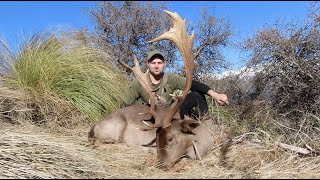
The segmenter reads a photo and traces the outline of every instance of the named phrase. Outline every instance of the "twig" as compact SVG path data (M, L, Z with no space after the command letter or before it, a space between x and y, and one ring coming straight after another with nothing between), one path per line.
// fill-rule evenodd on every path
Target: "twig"
M291 145L282 143L275 143L282 148L290 150L304 155L310 154L311 151L310 151L306 149Z
M275 120L272 121L276 123L276 124L286 128L290 130L297 131L299 132L300 131L286 126L280 123L275 121ZM312 140L306 133L302 132L301 133L311 140Z
M308 115L313 117L319 121L320 123L320 118L315 115L311 113L307 113Z
M233 141L233 145L234 144L238 142L244 137L250 134L258 134L254 132L249 132L244 134L243 134L235 137L231 139Z
M232 143L230 145L234 144L238 142L240 142L241 139L247 135L252 134L257 134L253 132L249 132L244 134L243 134L227 140L221 143L216 146L215 145L212 149L211 147L211 150L217 149L216 148L221 146L224 145L224 144L229 142L232 141Z
M200 161L200 164L203 165L202 159L200 155L196 145L194 141L192 141L195 151Z
M271 139L271 135L265 131L259 128L257 128L258 131L263 133L268 137L266 138Z
M216 146L215 145L212 149L211 147L211 150L217 149L216 148L221 146L226 143L230 141L232 139L225 141L222 143L221 143Z
M30 111L35 110L33 109L26 108L24 109L19 109L15 110L13 109L8 111L4 111L0 112L0 114L4 114L9 113L13 111L19 112Z
M212 98L211 97L212 101L214 101L215 105L216 105L217 113L217 121L220 122L220 118L219 107L218 103ZM213 104L213 102L211 103Z

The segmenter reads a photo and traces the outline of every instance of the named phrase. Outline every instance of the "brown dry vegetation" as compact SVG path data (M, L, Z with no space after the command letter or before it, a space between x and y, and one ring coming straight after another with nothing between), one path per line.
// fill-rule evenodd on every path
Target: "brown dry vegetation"
M27 112L24 105L17 99L18 95L7 89L2 91L1 96L1 107L4 108L4 101L7 108L11 108L11 113L6 113L1 108L0 125L0 170L1 178L319 178L320 170L320 157L315 155L301 156L295 152L287 151L277 146L278 140L274 140L265 132L249 132L233 137L233 141L227 146L227 140L223 141L223 144L217 144L209 155L201 160L192 160L184 158L174 166L172 170L166 172L155 167L156 157L155 151L145 151L134 148L128 147L124 144L108 144L96 149L89 145L87 140L87 136L90 126L89 124L80 124L72 128L64 128L54 129L43 126L38 126L34 125L25 119ZM226 125L222 125L224 131L232 131ZM229 121L233 121L233 117L229 117Z
M216 148L205 158L198 160L183 159L171 170L166 172L156 168L155 165L156 156L155 152L140 151L139 149L130 148L123 144L111 144L105 145L97 149L88 146L87 135L88 127L84 126L80 128L74 129L65 134L49 132L44 128L39 127L25 123L26 124L20 125L1 122L0 170L1 178L319 178L320 170L320 157L301 157L295 153L284 151L276 146L274 142L270 142L263 140L259 142L246 140L231 145L224 161L222 161L220 148Z

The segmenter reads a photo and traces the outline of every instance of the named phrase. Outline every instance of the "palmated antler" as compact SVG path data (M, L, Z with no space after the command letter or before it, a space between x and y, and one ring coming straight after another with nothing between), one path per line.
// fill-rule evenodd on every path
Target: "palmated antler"
M169 40L173 42L178 48L181 54L184 61L186 77L186 84L183 90L183 92L181 96L177 97L178 101L174 108L167 114L162 122L163 127L169 126L172 120L172 119L175 114L179 109L187 95L191 87L192 81L192 76L195 64L194 61L194 56L192 51L194 43L194 32L190 37L187 33L186 28L185 19L183 20L175 11L175 13L165 10L166 13L172 18L173 22L173 28L170 28L170 30L164 33L158 37L148 42L148 43L152 43L157 42L163 40Z

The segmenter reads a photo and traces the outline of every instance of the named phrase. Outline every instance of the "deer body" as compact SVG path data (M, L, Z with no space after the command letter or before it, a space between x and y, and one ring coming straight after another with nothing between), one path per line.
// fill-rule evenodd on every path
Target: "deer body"
M154 120L151 114L148 114L151 108L145 105L136 104L118 109L104 118L93 126L90 131L88 137L88 138L92 145L98 146L102 144L110 143L123 142L130 146L141 146L146 145L155 140L156 134L156 129L145 131L142 129L148 129L149 127L146 123L152 125ZM157 113L164 115L170 110L164 107L157 107ZM176 113L173 119L180 119L179 113ZM189 117L185 116L185 119L190 119Z
M151 119L151 115L147 114L139 114L141 113L145 113L149 111L149 107L144 105L133 105L127 107L121 108L110 114L94 125L91 129L88 136L89 140L93 145L98 146L102 144L107 143L123 142L128 145L135 146L141 146L150 143L155 137L155 130L143 131L139 128L145 128L149 127L141 120L147 120Z
M156 146L165 148L165 152L159 152L158 156L160 156L162 165L167 168L171 167L182 157L188 157L192 159L196 159L200 157L205 157L211 150L215 143L215 140L217 133L221 132L218 125L211 119L200 121L196 121L186 116L182 119L178 113L176 113L171 122L170 126L144 131L143 129L150 127L143 122L143 120L152 125L152 117L150 114L146 114L150 109L150 107L143 105L133 105L127 107L121 108L108 115L96 124L92 126L88 136L89 141L95 146L99 146L103 144L122 142L129 146L141 147L142 150L146 147L154 149ZM171 110L163 107L156 108L158 114L159 113L164 115ZM158 134L160 138L158 142L156 140Z

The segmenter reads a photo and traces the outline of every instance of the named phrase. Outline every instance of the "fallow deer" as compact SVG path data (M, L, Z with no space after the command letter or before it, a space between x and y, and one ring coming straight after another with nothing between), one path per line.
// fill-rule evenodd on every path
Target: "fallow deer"
M151 90L151 86L146 73L141 72L139 63L136 57L133 55L134 64L133 68L119 61L119 63L132 71L140 83L146 90L150 98L150 107L143 105L134 105L118 109L93 126L89 133L89 140L96 145L106 142L122 141L128 145L140 146L149 145L155 142L157 149L157 166L164 169L171 169L177 161L183 156L187 156L194 159L207 155L210 151L214 144L215 136L220 133L217 126L213 120L201 121L192 120L190 117L181 118L178 111L182 103L186 97L191 87L193 70L195 65L194 58L192 51L194 40L194 34L187 36L185 21L177 13L173 13L169 11L164 11L173 19L173 28L152 40L148 43L153 43L162 40L170 40L178 47L184 61L186 82L182 95L177 97L178 101L173 108L168 109L163 106L156 106L155 101L155 96ZM149 120L155 120L152 124Z

